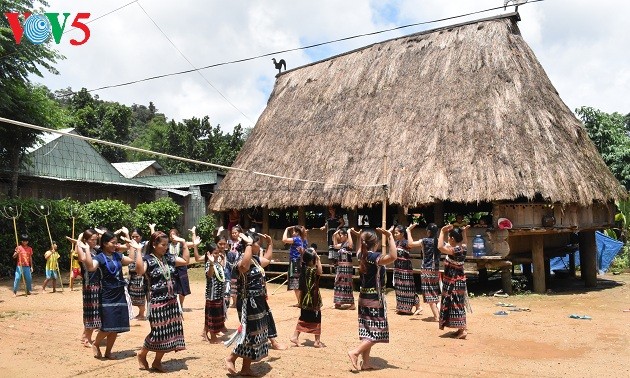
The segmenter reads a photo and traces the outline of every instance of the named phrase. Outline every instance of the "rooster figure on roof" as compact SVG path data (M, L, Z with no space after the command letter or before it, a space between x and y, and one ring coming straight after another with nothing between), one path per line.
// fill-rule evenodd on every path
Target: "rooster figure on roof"
M524 4L528 2L528 0L504 0L504 9L505 11L509 3L513 3L514 6L515 4L515 12L518 12L518 6Z
M278 73L281 73L283 67L286 72L286 63L284 59L281 59L278 61L277 62L275 58L272 58L272 60L276 69L278 69Z

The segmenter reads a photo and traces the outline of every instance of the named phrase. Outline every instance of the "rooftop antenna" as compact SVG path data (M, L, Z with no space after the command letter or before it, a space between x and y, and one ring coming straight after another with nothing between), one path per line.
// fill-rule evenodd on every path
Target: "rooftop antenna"
M528 2L528 0L504 0L504 9L505 11L509 3L513 3L513 4L515 7L515 12L518 12L518 8L519 6Z

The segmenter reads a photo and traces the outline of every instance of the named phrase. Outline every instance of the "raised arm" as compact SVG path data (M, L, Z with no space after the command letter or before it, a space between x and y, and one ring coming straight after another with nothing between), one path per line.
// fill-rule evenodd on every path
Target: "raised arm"
M386 255L382 255L378 261L378 265L387 265L394 262L397 258L396 244L392 234L389 230L387 230L380 228L376 228L376 231L386 236L388 242L387 249L388 253Z
M315 261L317 269L317 275L321 276L323 274L323 270L319 254L315 253Z
M179 236L173 236L172 239L182 245L182 257L177 256L175 260L175 265L178 266L187 266L189 263L190 257L190 253L186 240Z
M282 239L283 243L287 244L291 244L293 243L293 239L292 237L288 237L288 231L291 226L286 228L285 228Z
M81 258L81 254L83 254L84 258L83 262L87 270L91 272L95 271L98 267L98 261L93 260L91 254L89 250L89 246L81 241L77 241L77 248L81 250L81 252L79 252L80 260Z
M273 254L273 241L271 237L271 236L265 234L261 234L260 233L261 237L265 239L267 243L267 247L264 254L261 259L261 266L265 267L271 262Z
M238 263L238 266L239 272L244 273L248 271L250 267L252 258L252 247L253 246L249 245L245 248L245 250L242 257Z
M123 256L121 262L122 265L129 265L130 263L137 262L137 257L142 255L141 251L142 247L139 243L125 236L121 236L121 240L125 241L129 252L134 251L134 257L132 258L128 256ZM143 274L141 273L137 273L137 269L136 271L137 274ZM140 258L141 262L143 260Z
M440 234L438 238L438 248L441 252L445 254L452 255L453 251L451 246L445 244L445 239L446 241L448 233L453 227L453 225L449 224L442 227Z
M408 242L408 246L411 248L415 247L422 246L422 240L420 239L416 241L413 240L412 234L411 231L418 225L415 223L413 223L408 227L406 229L407 238Z

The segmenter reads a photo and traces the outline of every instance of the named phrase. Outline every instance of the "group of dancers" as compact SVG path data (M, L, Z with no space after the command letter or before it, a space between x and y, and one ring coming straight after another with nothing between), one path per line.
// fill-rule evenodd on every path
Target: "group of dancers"
M199 254L200 239L191 228L192 240L186 241L175 229L165 233L150 225L151 235L145 242L137 229L130 232L124 227L114 232L102 229L87 229L73 242L83 278L83 343L90 348L96 358L113 358L112 352L118 333L130 331L131 305L140 308L136 320L149 320L150 330L137 357L139 369L163 371L162 358L166 352L185 350L183 323L183 301L190 292L187 270L192 259L204 263L206 279L203 337L211 343L222 343L233 348L224 360L229 374L254 375L250 364L267 356L269 348L286 349L286 345L277 341L277 330L267 299L265 268L270 264L273 254L273 239L268 235L244 230L240 225L234 225L227 236L220 235L205 244L205 253ZM386 277L385 266L394 264L393 284L396 294L396 313L401 314L419 314L421 309L419 296L416 292L409 252L412 247L420 247L422 251L421 292L440 328L456 328L450 336L461 339L467 337L465 304L466 288L463 264L466 253L466 227L459 229L448 224L440 229L434 223L427 226L427 237L414 242L411 233L415 225L360 231L338 224L329 235L329 254L335 258L334 308L357 310L360 345L347 352L354 370L367 370L375 368L369 361L373 344L389 342L389 330L385 298ZM289 226L284 231L282 241L289 246L288 290L294 291L300 312L294 333L289 339L292 345L300 346L300 333L314 334L314 348L325 346L321 341L322 301L319 285L323 265L315 244L308 245L307 230L302 226ZM231 335L225 325L229 306L236 308L240 325ZM360 289L356 308L353 287L353 258L358 258ZM445 254L444 273L440 275L439 264L441 253ZM385 251L379 251L381 234L387 241ZM148 352L155 352L155 357L150 366L147 359ZM123 276L123 266L129 266L129 280ZM235 367L239 357L243 362L239 372ZM21 249L16 249L16 255L25 254ZM105 351L100 350L104 341Z

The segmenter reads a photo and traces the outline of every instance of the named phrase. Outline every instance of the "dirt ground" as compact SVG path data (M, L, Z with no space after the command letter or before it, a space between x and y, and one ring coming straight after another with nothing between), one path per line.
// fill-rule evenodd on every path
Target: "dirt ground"
M390 344L376 344L372 351L373 361L378 370L353 373L346 352L358 344L357 319L356 311L332 310L332 290L322 289L325 307L322 313L322 340L327 347L318 349L312 347L313 335L302 335L303 346L281 351L272 350L267 358L253 365L255 373L267 377L334 377L359 375L371 377L393 376L397 377L444 376L502 376L573 377L630 376L630 313L622 310L630 308L630 274L599 276L598 287L587 291L581 281L574 279L554 280L551 293L546 295L519 295L503 298L480 295L482 287L471 301L473 313L468 315L469 333L467 340L450 339L438 328L437 323L427 321L431 309L424 305L424 314L416 317L396 315L393 310L389 310ZM0 281L0 377L69 377L73 376L128 377L144 377L155 373L138 370L135 356L149 330L149 322L131 320L131 331L120 335L113 349L116 360L98 360L78 341L82 331L81 294L79 290L38 294L43 278L35 276L37 292L27 297L23 293L14 299L11 289L12 280ZM185 301L185 332L187 351L166 354L163 362L169 376L217 377L226 374L223 359L230 350L221 344L211 345L201 340L204 311L204 282L199 269L192 269L192 293ZM297 322L300 310L289 306L295 301L294 295L282 288L268 299L277 323L280 340L287 344ZM238 324L234 309L229 309L227 327L233 330ZM497 305L500 301L532 310L517 312ZM387 293L387 302L390 309L395 307L394 292ZM569 318L571 314L591 316L591 320ZM499 310L506 310L507 316L493 315ZM270 293L278 286L270 283Z

